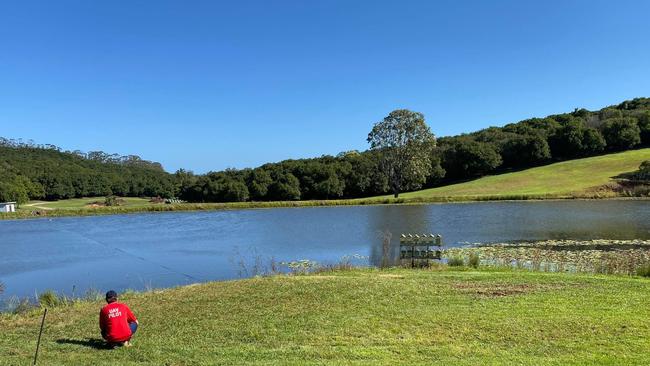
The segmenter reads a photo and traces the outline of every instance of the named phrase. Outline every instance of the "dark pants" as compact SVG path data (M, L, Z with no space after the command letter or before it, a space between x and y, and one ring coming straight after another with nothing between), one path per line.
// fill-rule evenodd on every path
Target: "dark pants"
M131 330L131 334L134 335L136 333L138 326L138 324L134 322L133 323L129 323L129 326Z

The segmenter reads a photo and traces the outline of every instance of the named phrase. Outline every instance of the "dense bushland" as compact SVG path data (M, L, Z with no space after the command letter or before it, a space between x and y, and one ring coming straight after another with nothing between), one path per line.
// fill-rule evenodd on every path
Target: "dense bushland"
M165 172L160 164L143 160L136 156L120 156L97 152L84 153L63 151L53 145L38 145L2 139L0 143L0 200L12 200L23 202L29 199L58 199L75 197L112 195L178 197L191 202L224 202L302 200L318 200L375 196L392 192L387 170L382 168L383 149L344 152L337 155L269 163L253 169L231 169L199 175L182 169L172 174ZM529 119L499 127L490 127L470 134L432 139L423 179L422 171L404 177L417 176L417 180L400 183L409 190L432 187L511 170L522 169L559 161L636 148L650 145L650 98L639 98L595 111L577 108L574 112Z
M405 184L410 190L432 187L506 171L527 168L558 161L591 156L607 152L620 151L650 145L650 98L638 98L596 111L577 109L572 112L540 118L534 118L498 127L491 127L473 133L450 137L438 138L428 160L430 164L425 181L418 180ZM353 151L343 152L336 156L324 156L312 159L289 160L264 165L255 169L229 170L198 176L186 171L180 171L176 173L180 188L179 195L189 201L229 201L306 200L366 197L392 193L389 179L381 166L382 150L370 150L363 152Z
M43 199L52 200L88 196L118 195L123 196L159 196L170 197L176 193L175 178L164 170L160 164L144 160L136 156L125 156L111 155L97 151L88 153L74 152L65 152L53 145L37 145L27 142L0 139L0 201L17 201L21 203L31 199Z

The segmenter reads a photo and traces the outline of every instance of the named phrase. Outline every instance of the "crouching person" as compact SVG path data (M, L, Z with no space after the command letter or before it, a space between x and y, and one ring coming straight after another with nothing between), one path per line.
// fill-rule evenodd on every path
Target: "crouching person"
M113 290L106 292L106 300L107 304L100 311L99 321L102 337L107 341L109 345L114 347L127 346L132 346L130 341L138 326L138 321L127 305L122 303L117 302L117 293Z

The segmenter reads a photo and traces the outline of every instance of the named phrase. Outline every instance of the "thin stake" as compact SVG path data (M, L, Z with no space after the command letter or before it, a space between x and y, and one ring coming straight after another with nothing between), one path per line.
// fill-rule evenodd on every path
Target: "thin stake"
M37 363L37 359L42 335L45 319L47 313L47 309L46 307L43 315L38 338L36 350L34 360L33 365L36 365Z

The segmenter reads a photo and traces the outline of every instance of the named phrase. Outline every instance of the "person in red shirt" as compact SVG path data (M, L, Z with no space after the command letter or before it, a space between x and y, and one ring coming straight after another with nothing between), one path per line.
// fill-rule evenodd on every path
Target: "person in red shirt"
M131 346L130 339L136 331L139 323L135 316L126 304L117 302L117 293L111 290L106 293L106 300L107 304L100 310L99 323L102 336L110 345L117 346Z

